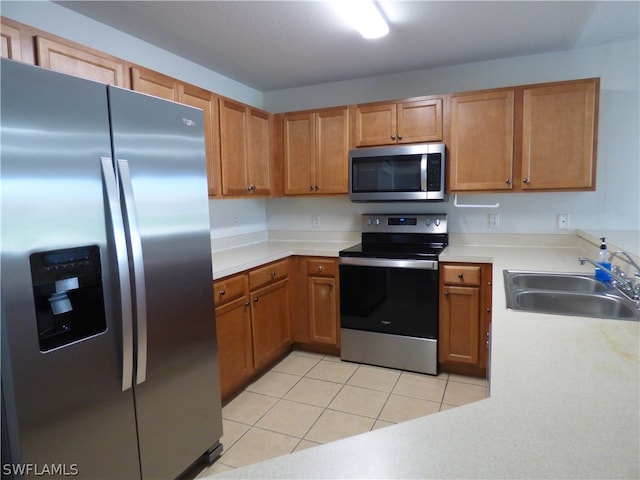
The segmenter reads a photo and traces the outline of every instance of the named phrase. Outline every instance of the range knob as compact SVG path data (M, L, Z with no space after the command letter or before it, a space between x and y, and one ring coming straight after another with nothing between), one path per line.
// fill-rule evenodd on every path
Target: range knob
M378 227L381 223L382 223L380 219L378 218L376 218L375 222Z
M431 221L431 219L429 218L427 218L425 223L426 223L427 228L429 225L430 227Z
M441 219L437 218L435 220L435 225L438 226L440 225L440 220Z

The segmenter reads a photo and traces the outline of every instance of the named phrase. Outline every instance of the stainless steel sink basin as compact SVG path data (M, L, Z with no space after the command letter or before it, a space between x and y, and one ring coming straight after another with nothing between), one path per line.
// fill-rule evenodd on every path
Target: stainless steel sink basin
M626 297L613 286L596 280L593 276L577 273L567 273L503 270L507 305L507 309L562 315L634 320L640 320L640 311L634 302Z
M593 276L574 274L571 275L559 273L533 272L511 272L510 279L517 287L521 288L553 290L590 293L607 291L608 287L606 284L597 280Z
M602 295L568 292L554 292L539 290L526 290L515 293L515 303L523 309L539 312L576 316L583 316L601 318L632 319L637 318L638 313L635 307L623 298L607 294Z

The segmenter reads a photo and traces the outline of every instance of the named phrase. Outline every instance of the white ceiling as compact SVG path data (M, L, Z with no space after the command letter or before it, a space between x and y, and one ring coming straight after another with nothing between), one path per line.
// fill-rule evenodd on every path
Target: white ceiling
M267 91L414 70L592 46L610 41L638 37L640 24L640 1L590 1L399 1L379 0L379 4L390 25L390 33L382 39L366 40L340 22L330 2L324 1L61 1L56 3L155 45L261 91Z

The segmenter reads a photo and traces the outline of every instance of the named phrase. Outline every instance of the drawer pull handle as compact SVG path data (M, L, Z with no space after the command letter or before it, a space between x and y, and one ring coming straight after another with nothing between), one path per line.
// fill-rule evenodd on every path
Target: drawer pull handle
M463 274L462 273L458 273L458 278L463 279Z
M321 272L325 269L324 268L322 265L319 265L317 268L318 271Z
M226 294L226 290L222 289L224 290L221 290L217 293L221 296L224 296Z
M276 272L275 271L271 271L270 275L271 275L272 278L276 276Z

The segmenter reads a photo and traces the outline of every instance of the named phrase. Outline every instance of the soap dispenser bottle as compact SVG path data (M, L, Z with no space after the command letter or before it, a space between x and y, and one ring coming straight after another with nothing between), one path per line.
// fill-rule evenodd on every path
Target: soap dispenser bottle
M609 261L609 256L607 248L605 241L605 237L600 237L601 243L596 260L597 263L608 270L611 270L611 264ZM595 279L605 282L609 282L611 280L610 275L603 270L596 267L595 270Z

